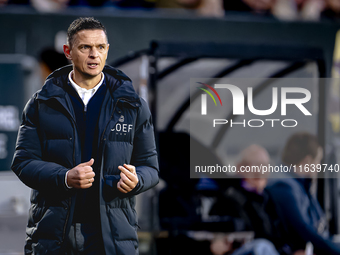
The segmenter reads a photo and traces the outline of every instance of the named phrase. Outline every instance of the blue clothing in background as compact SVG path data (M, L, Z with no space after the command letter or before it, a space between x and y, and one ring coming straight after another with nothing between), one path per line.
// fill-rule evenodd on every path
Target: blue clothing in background
M275 247L269 240L265 239L255 239L245 244L230 255L279 255Z
M331 255L340 254L340 247L336 246L329 238L329 233L327 227L325 215L317 199L310 193L311 179L297 178L293 175L286 178L271 180L266 188L269 194L277 206L279 215L287 229L287 239L294 250L305 249L306 243L310 241L314 245L314 254L324 254Z

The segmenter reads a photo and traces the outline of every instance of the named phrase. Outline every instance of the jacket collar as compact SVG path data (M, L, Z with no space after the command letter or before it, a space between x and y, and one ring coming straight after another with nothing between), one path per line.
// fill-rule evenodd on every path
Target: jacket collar
M109 89L112 98L115 102L118 99L123 98L131 102L140 102L139 96L136 93L132 85L130 78L126 76L123 72L110 66L106 65L103 70L105 77L105 82ZM42 88L37 95L37 99L46 100L53 98L65 98L66 91L64 86L67 86L68 79L68 75L74 67L71 65L66 66L58 69L48 76Z

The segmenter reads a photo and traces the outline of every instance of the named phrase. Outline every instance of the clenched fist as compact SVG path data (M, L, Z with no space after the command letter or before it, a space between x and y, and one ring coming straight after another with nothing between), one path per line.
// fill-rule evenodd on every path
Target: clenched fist
M74 188L81 189L86 189L91 187L94 180L95 173L94 172L92 166L94 162L94 161L93 157L90 161L83 163L80 164L70 170L69 171L67 175L67 185Z
M117 184L117 188L120 192L124 193L128 193L129 192L136 187L137 184L139 180L138 179L136 172L135 166L131 165L124 164L123 166L119 166L118 168L121 172L120 175L121 178Z

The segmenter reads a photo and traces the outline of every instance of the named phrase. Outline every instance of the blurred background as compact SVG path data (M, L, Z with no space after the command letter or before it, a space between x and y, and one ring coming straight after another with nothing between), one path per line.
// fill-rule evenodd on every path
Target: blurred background
M276 78L308 78L310 83L300 85L311 91L313 97L309 106L313 116L300 123L297 129L268 129L240 131L223 127L205 137L195 137L195 142L200 149L210 155L217 151L221 162L236 164L241 151L251 144L261 145L267 150L273 165L280 163L282 151L288 137L298 131L305 131L317 135L320 144L324 149L323 163L331 164L340 163L340 88L337 79L340 75L340 38L338 34L340 27L340 0L0 0L0 234L0 255L23 254L30 190L20 182L10 169L18 129L24 105L34 92L41 88L45 78L54 70L68 63L62 52L62 46L66 41L66 31L70 23L79 16L92 16L100 20L107 29L110 48L107 64L120 69L131 78L137 92L149 103L153 116L159 156L161 181L157 187L138 196L136 209L139 217L139 246L141 255L186 254L222 254L211 249L211 241L224 234L243 241L254 238L254 233L248 229L236 228L234 221L209 216L209 211L221 189L215 187L232 185L233 179L217 184L205 179L190 179L190 124L189 103L200 99L190 89L190 78L216 78L238 78L269 79L273 82L247 85L257 90L253 103L262 106L270 96ZM340 180L337 175L326 176L315 181L315 194L325 213L331 236L340 234ZM331 82L321 81L317 78L334 78ZM263 106L266 110L271 100ZM231 116L231 111L224 114Z

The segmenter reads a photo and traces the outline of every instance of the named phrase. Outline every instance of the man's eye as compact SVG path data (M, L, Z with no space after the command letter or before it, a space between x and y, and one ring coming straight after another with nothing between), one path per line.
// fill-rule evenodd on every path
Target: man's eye
M88 49L89 47L85 45L80 48L82 49Z
M104 49L104 46L99 46L99 49Z

